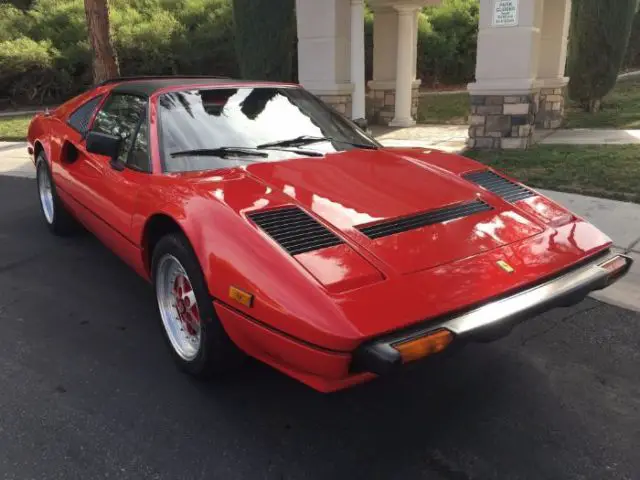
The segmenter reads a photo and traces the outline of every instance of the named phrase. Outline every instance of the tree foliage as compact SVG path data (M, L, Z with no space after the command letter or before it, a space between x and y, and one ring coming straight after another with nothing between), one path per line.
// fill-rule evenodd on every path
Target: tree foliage
M570 77L569 90L570 97L581 104L586 111L599 111L602 98L613 89L624 58L628 43L635 11L637 7L637 0L573 0L572 21L568 65L568 73Z

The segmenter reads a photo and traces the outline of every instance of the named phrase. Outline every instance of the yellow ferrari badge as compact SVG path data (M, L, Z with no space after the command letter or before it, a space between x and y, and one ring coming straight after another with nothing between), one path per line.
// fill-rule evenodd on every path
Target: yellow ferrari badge
M515 270L512 266L505 261L501 260L497 262L497 265L506 272L509 273L513 273Z

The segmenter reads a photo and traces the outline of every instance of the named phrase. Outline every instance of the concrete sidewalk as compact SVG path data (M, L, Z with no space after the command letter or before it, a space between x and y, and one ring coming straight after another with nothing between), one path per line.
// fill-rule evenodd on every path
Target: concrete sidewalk
M0 175L5 175L22 177L27 178L35 178L35 170L27 152L27 142L0 142Z
M543 145L621 145L640 144L640 130L606 129L559 129L557 130L536 130L534 137L534 142Z
M610 304L640 312L640 204L624 202L540 189L539 191L595 225L609 236L614 241L615 251L626 254L634 259L634 264L628 275L608 289L592 294L592 297Z
M371 130L374 136L382 143L388 146L418 146L428 148L436 148L450 152L459 152L465 149L468 136L468 125L433 125L421 124L410 127L398 128L372 126ZM640 144L640 130L592 129L573 129L545 130L537 129L534 135L534 143L542 145L625 145Z
M459 152L466 148L466 144L468 136L468 125L434 125L420 124L412 127L400 128L396 128L380 126L371 126L370 128L374 137L384 145L401 147L408 146L417 146L427 148L435 148L449 152Z

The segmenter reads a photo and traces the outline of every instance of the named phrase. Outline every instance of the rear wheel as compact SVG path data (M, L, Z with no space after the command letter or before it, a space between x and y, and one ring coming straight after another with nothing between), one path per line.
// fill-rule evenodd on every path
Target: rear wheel
M153 281L164 334L174 359L180 368L193 376L203 378L222 375L237 366L243 356L227 335L216 315L200 265L186 238L181 233L164 236L154 249L152 263Z
M64 236L74 232L76 225L73 219L66 209L57 195L56 190L46 158L42 152L38 154L36 162L36 174L38 194L42 213L46 224L50 231L54 234Z

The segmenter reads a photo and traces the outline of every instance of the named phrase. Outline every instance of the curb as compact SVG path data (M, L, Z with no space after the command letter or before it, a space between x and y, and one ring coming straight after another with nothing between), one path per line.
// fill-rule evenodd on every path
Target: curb
M628 72L618 75L618 80L623 80L629 78L631 78L640 77L640 70L636 70Z

